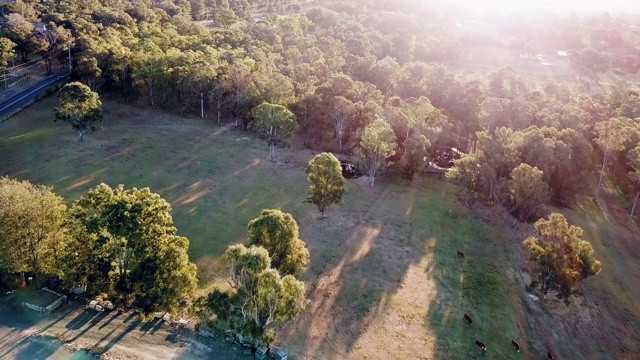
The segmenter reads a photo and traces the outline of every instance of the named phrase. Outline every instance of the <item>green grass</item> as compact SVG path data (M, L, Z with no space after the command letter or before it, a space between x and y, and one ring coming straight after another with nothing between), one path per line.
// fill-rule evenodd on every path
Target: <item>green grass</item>
M55 98L49 98L0 125L0 174L51 186L69 203L103 181L113 187L121 183L128 187L149 187L172 204L174 221L179 233L190 239L189 257L197 264L201 288L223 280L226 274L219 260L229 244L246 240L246 224L265 208L279 208L294 215L311 254L311 263L304 277L310 304L298 319L281 330L280 340L298 357L339 359L427 357L461 359L485 357L496 359L538 358L550 344L561 344L579 355L584 341L575 339L568 332L556 331L549 309L533 310L525 296L520 271L522 256L521 241L526 234L511 229L509 220L497 208L472 210L462 204L460 187L430 178L412 183L381 178L373 189L350 179L343 206L330 207L327 218L321 220L314 205L304 204L307 186L303 168L314 153L298 148L278 150L275 164L269 161L266 146L248 133L223 129L209 121L181 118L152 110L135 108L112 101L104 101L107 111L103 131L87 135L84 143L77 142L75 133L65 124L52 122ZM611 275L621 296L637 295L632 292L625 295L624 275L635 276L639 267L627 265ZM627 300L621 319L634 319L636 300ZM484 354L473 348L475 338L485 342L489 350ZM521 355L514 352L509 342L514 337L524 347ZM476 320L471 328L461 318L466 311ZM583 213L597 214L597 210L586 206ZM464 261L455 256L458 249L466 254ZM598 220L593 231L604 229ZM249 142L237 140L249 136Z

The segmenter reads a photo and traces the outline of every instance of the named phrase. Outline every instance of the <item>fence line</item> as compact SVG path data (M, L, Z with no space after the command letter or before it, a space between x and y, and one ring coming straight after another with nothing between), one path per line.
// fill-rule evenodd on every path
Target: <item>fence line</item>
M8 85L7 86L8 89L13 87L25 81L31 77L30 75L25 75L25 76L12 83Z

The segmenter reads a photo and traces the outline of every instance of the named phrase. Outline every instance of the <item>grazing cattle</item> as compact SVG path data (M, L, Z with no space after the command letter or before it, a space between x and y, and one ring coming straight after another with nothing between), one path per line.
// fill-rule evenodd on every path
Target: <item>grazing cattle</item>
M549 352L548 350L547 355L547 359L549 360L553 360L554 358L550 350Z
M479 340L475 340L475 346L480 349L484 351L486 351L486 347L484 343L480 342Z
M465 257L463 252L459 250L457 250L457 256L461 258L464 258Z
M511 343L513 346L517 351L518 352L520 352L520 346L518 342L512 339L512 342Z
M464 313L464 319L469 325L473 325L473 321L471 317L468 314Z

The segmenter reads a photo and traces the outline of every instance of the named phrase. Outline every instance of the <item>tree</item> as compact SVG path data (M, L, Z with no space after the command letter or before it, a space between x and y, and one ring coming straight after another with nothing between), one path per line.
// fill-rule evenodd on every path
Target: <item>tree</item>
M13 271L24 273L28 271L35 273L38 286L39 284L39 277L45 270L49 270L54 266L47 266L47 263L51 264L58 255L58 249L65 235L63 224L67 215L67 209L62 198L54 194L49 187L31 184L27 181L20 181L4 177L0 179L0 234L0 256L5 258L0 264L4 262Z
M258 136L267 141L270 149L270 159L273 161L276 146L279 147L287 146L286 138L297 130L298 126L295 115L284 106L267 103L262 103L253 110L254 121L249 125L253 130L257 132Z
M599 75L606 72L610 67L610 61L606 54L595 49L591 48L586 48L581 50L570 50L568 56L569 63L577 73L579 77L579 79L585 82L592 81L599 84Z
M73 82L65 85L59 92L60 106L55 109L55 120L60 120L70 123L73 129L78 132L80 141L83 141L83 133L88 129L95 131L101 128L95 125L103 119L103 113L101 107L101 102L97 93L93 92L89 87L79 82Z
M6 28L4 32L8 38L16 44L16 50L20 52L22 61L24 62L28 61L28 54L36 51L46 46L42 40L34 36L35 28L32 23L16 13L13 13L6 16Z
M304 272L309 262L309 254L304 242L299 237L298 225L292 215L276 209L266 209L261 212L260 216L250 221L248 225L248 234L249 232L248 244L263 247L269 252L271 265L283 275L298 275Z
M14 58L16 54L15 55L15 50L16 44L10 40L6 38L0 38L0 75L4 75L5 89L6 87L7 74L4 74L7 69L9 60Z
M43 41L42 45L38 50L45 62L47 72L47 76L52 74L52 65L55 58L65 54L68 47L72 45L72 40L71 31L61 26L56 26L53 22L48 24L42 40Z
M629 177L634 185L635 195L629 217L628 224L630 223L633 218L638 198L640 197L640 143L634 149L630 151L627 157L629 164L633 170L628 173Z
M596 193L596 197L599 192L607 162L611 152L622 151L631 137L633 132L638 133L638 127L631 119L619 117L617 118L612 118L608 121L597 123L595 127L599 137L594 141L603 149L604 153L603 162Z
M416 172L425 166L428 162L429 151L431 144L423 134L409 137L405 142L404 145L405 150L402 157L403 171L407 179L411 180Z
M345 189L346 181L342 174L342 169L339 161L333 154L325 152L317 155L310 161L308 166L305 171L307 174L307 179L311 184L309 187L309 194L305 202L315 204L323 217L327 206L334 204L341 204Z
M123 295L134 295L134 305L147 314L157 310L173 311L196 287L196 267L188 259L187 251L189 244L188 239L176 235L177 230L173 225L170 204L147 188L125 190L123 184L113 189L104 183L91 190L84 196L74 202L72 214L86 229L88 233L96 237L96 241L107 249L111 260L115 265L115 273L102 275L112 277L106 281L117 292ZM110 291L109 287L101 291Z
M368 169L371 182L371 187L373 187L375 178L377 172L388 165L387 159L395 153L397 147L395 134L390 125L380 118L378 118L364 129L361 139L359 151L360 156L365 163L365 167Z
M344 132L348 119L352 116L355 109L354 104L349 100L342 96L336 96L331 99L330 103L330 107L328 110L329 114L333 120L336 133L336 136L338 140L339 148L342 152Z
M16 44L9 39L4 37L0 39L0 68L3 72L8 65L8 61L15 57L15 50Z
M511 171L511 178L508 182L509 200L511 209L515 216L522 221L525 221L540 217L543 213L545 204L549 201L549 188L547 184L543 179L543 172L537 168L523 163Z
M531 287L540 289L545 296L552 289L558 292L558 297L567 302L576 283L600 272L601 263L593 257L593 250L589 242L582 239L583 231L580 227L569 225L564 216L554 212L546 219L540 219L534 225L537 232L537 237L529 237L522 243L530 252L530 260L534 266Z
M204 303L206 318L211 312L230 328L246 337L251 337L268 348L275 337L275 330L273 326L277 322L283 322L294 318L306 305L304 283L298 280L292 275L281 276L277 270L270 268L269 252L262 247L252 246L248 248L243 245L235 245L229 247L225 254L227 265L230 271L231 285L235 291L228 292L216 289L205 298L199 299L198 303Z
M227 7L223 7L218 9L215 13L215 19L217 24L224 29L228 29L235 23L239 20L233 10Z

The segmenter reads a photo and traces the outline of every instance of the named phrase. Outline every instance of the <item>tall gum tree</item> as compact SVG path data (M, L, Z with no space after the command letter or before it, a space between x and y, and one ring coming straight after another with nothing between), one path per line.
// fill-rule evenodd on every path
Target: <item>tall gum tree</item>
M298 124L295 115L285 107L281 105L267 103L263 103L252 110L254 119L249 126L257 133L259 137L267 141L270 152L270 160L273 161L276 147L283 147L288 145L287 138L298 129Z
M361 139L359 150L359 154L369 172L371 183L371 187L373 187L376 173L388 165L388 158L395 154L397 147L395 134L390 125L380 118L376 118L373 122L364 129Z

